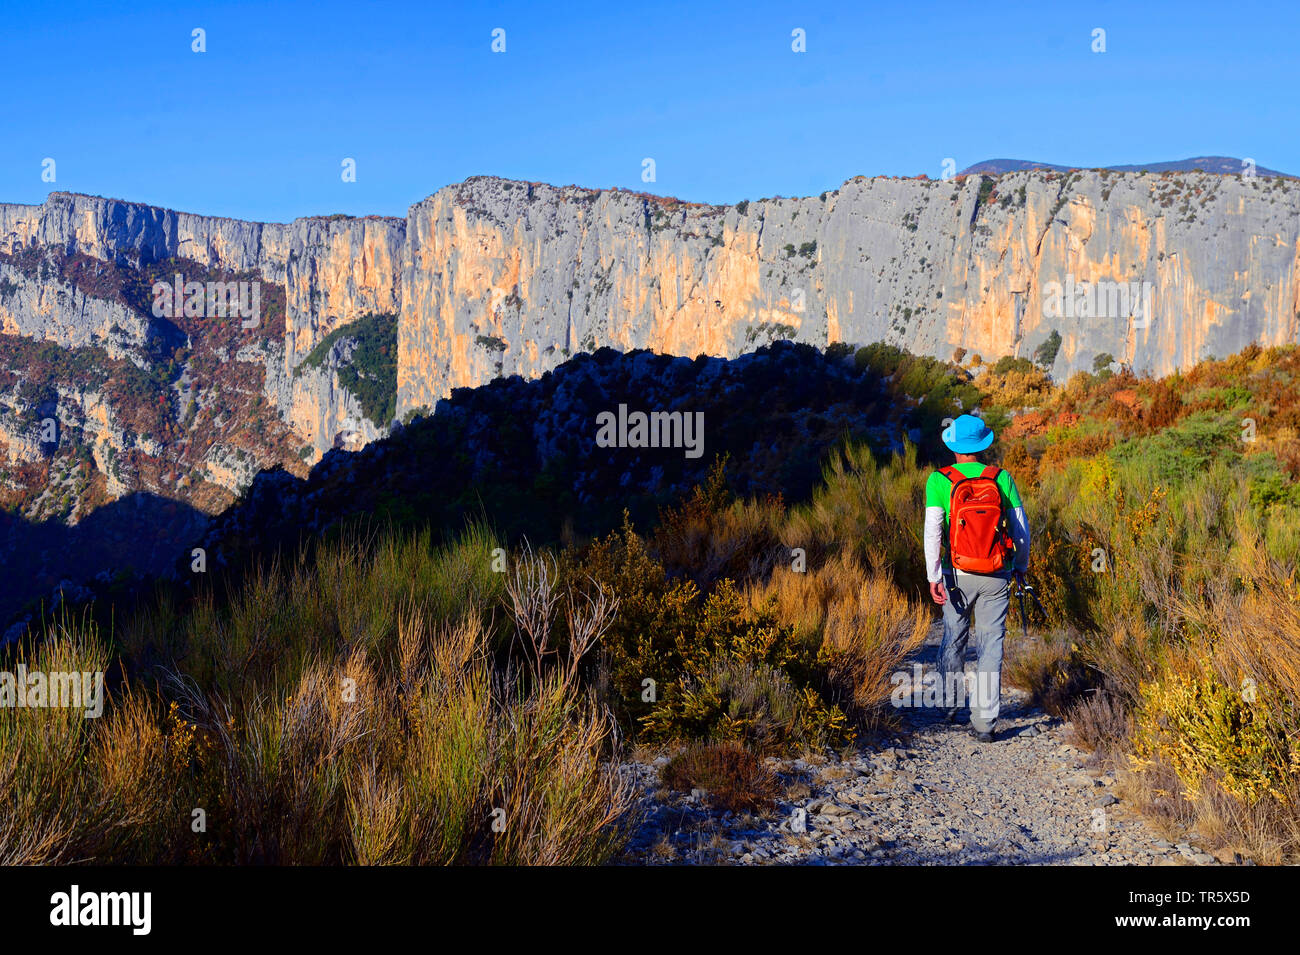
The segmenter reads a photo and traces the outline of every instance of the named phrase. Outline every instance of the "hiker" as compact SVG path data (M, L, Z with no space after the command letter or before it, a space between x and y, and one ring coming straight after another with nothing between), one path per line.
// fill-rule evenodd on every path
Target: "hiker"
M969 701L971 730L981 742L993 742L997 728L1004 635L1013 574L1023 587L1029 558L1030 534L1027 519L1015 482L1006 470L980 462L980 454L994 442L994 432L978 417L962 414L942 434L943 443L955 454L956 464L931 473L925 491L924 549L931 596L943 609L944 634L939 656L939 670L947 722L954 723L959 706L958 687L964 687L964 662L973 616L978 663L973 692ZM946 539L947 555L941 553Z

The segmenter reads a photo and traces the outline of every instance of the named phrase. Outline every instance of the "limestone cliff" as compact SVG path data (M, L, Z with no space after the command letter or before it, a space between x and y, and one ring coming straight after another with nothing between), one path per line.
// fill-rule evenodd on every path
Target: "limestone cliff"
M405 414L499 375L537 376L575 354L602 346L733 357L779 337L815 344L886 342L946 358L959 348L980 356L1031 355L1055 331L1062 339L1051 370L1063 377L1105 352L1143 372L1164 373L1254 342L1296 341L1300 298L1300 182L1210 174L1036 170L944 180L857 178L821 196L708 206L634 193L478 178L445 188L411 207L406 219L331 216L270 225L189 214L116 200L53 192L42 206L0 205L0 391L0 453L16 465L40 467L36 405L51 402L96 461L113 459L109 497L140 489L219 508L261 467L311 463L332 446L359 447L386 430L339 379L354 342L332 338L363 316L395 315L396 396L368 405ZM255 328L151 315L144 289L174 271L263 283L265 311ZM1 489L14 501L35 478L11 475ZM1074 290L1104 287L1111 292L1073 300ZM1116 288L1141 296L1148 309L1117 297ZM303 361L322 346L329 353L306 368ZM34 347L66 349L66 360Z
M42 206L0 204L0 254L11 258L33 248L127 266L173 259L185 260L215 271L253 274L285 290L285 359L290 368L330 330L364 312L397 311L405 220L379 217L354 218L343 216L299 219L290 224L269 224L187 214L124 201L53 192ZM51 321L48 333L34 324L33 317L56 309L40 302L17 301L0 313L5 333L32 335L65 344L80 344L89 334L78 302L63 303L61 328ZM15 269L0 262L0 277L18 278Z
M1296 340L1300 300L1300 182L1216 175L1031 171L947 181L857 178L819 197L754 201L728 207L693 205L620 191L597 191L478 178L443 190L409 210L399 341L398 412L433 403L454 387L479 383L496 374L538 375L578 351L602 345L733 356L778 336L817 344L882 341L947 358L959 347L989 358L1029 354L1055 330L1063 337L1052 371L1060 375L1089 366L1099 352L1159 375L1258 340L1266 345ZM1140 292L1151 300L1146 314L1104 293L1090 305L1052 309L1054 288L1096 288L1105 281Z

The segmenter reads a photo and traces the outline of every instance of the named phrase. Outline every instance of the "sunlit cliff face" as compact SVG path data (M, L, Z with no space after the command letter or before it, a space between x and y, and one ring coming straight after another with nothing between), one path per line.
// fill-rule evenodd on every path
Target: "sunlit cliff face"
M647 347L677 354L735 355L781 336L817 344L884 341L947 358L958 346L981 356L1028 355L1054 330L1063 337L1054 372L1061 375L1089 366L1100 352L1159 375L1255 342L1275 344L1297 339L1300 188L1292 181L1197 174L1021 173L951 182L859 178L822 197L753 201L738 207L693 206L626 193L477 179L442 190L410 210L404 259L399 349L399 413L498 374L537 375L579 349ZM1076 288L1116 283L1151 289L1149 316L1105 305L1055 318L1042 307L1049 282Z
M0 334L69 347L98 347L112 358L142 363L155 328L115 293L42 274L19 261L35 248L128 270L172 258L255 277L283 290L283 323L265 330L253 351L225 357L213 375L166 400L224 403L223 395L259 391L307 465L347 434L350 447L376 438L390 422L370 422L331 368L300 369L303 360L330 332L367 314L397 314L397 415L433 404L455 387L479 385L499 375L537 376L583 350L644 347L672 354L735 356L782 337L825 345L884 341L947 359L957 347L981 356L1030 355L1055 330L1062 338L1053 371L1058 378L1086 368L1100 352L1159 375L1247 345L1296 341L1300 299L1300 183L1215 175L1035 171L943 181L856 178L820 196L708 206L625 192L476 178L443 189L411 207L406 219L321 217L273 225L199 216L114 200L55 193L41 206L0 205ZM1149 315L1107 305L1104 294L1065 313L1044 307L1053 291L1119 284L1151 290ZM252 441L242 462L215 445L206 460L210 480L229 492L284 455ZM91 393L77 413L93 433L95 459L141 451L116 439L123 411ZM223 444L249 423L213 413L213 441ZM15 459L36 453L16 431L3 442ZM206 450L189 448L187 473Z

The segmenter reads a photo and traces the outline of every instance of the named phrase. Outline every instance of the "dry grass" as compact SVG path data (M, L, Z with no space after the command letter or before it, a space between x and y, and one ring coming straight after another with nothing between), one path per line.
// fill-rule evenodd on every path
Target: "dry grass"
M794 627L799 638L818 647L818 657L826 669L833 698L847 706L864 725L874 725L885 714L892 687L890 676L923 644L930 627L931 614L924 605L905 596L882 569L883 560L875 554L873 563L865 569L854 557L841 554L805 574L779 567L765 582L749 587L747 597L753 607L772 605L780 622Z
M1085 696L1083 700L1067 708L1062 716L1071 724L1071 742L1083 749L1093 752L1103 759L1115 759L1128 745L1132 734L1133 724L1131 714L1119 699L1103 691L1096 691Z
M775 535L786 511L780 497L767 497L760 500L737 500L727 487L725 476L726 459L716 460L705 482L699 485L677 506L663 509L650 542L652 551L671 573L687 577L703 590L708 590L723 579L746 580L767 575L780 558L780 542Z
M462 587L482 540L470 540L461 552L423 553L421 543L383 544L377 552L349 543L322 548L312 565L270 569L226 611L200 599L196 613L134 632L135 646L163 667L159 682L137 673L134 689L116 692L103 719L85 720L79 711L0 709L0 861L10 864L90 861L102 863L437 864L591 864L605 861L622 847L636 802L629 781L615 770L620 753L613 721L574 677L581 657L600 639L602 607L581 597L555 596L581 637L561 644L545 631L555 620L533 621L532 646L546 649L513 663L498 653L504 641L464 589L457 617L439 586ZM48 637L28 666L46 669L105 669L109 658L92 626L67 624ZM438 570L421 600L410 586L412 569ZM368 608L355 608L349 598L370 593L390 595ZM205 628L230 640L229 646L208 646ZM287 637L278 647L263 637L266 631ZM202 810L205 826L190 827L195 809Z
M1073 708L1085 695L1099 687L1100 676L1085 664L1075 646L1056 636L1038 637L1032 635L1028 642L1017 635L1006 640L1003 673L1004 683L1027 692L1034 705L1059 718L1069 719Z
M924 642L930 628L931 616L925 605L904 596L883 573L874 568L854 589L850 589L828 607L822 650L826 657L831 681L847 698L855 712L865 717L878 719L890 698L893 687L891 676Z
M1293 780L1290 789L1283 800L1269 800L1249 804L1227 793L1212 783L1205 785L1193 804L1195 830L1212 848L1228 848L1261 864L1278 865L1293 859L1300 848L1300 823L1294 810L1300 799L1300 784Z
M706 790L708 804L720 809L736 812L757 812L770 811L784 790L779 777L764 765L759 757L735 743L697 744L688 746L665 765L661 775L663 784L673 790L688 792L694 789Z

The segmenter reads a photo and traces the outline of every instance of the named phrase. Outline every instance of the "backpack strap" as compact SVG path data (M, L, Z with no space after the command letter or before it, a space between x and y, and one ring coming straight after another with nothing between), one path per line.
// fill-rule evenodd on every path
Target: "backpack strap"
M966 479L964 475L953 466L947 466L938 470L954 485L961 481Z
M991 464L986 466L980 476L981 477L995 480L1003 470L999 467Z

